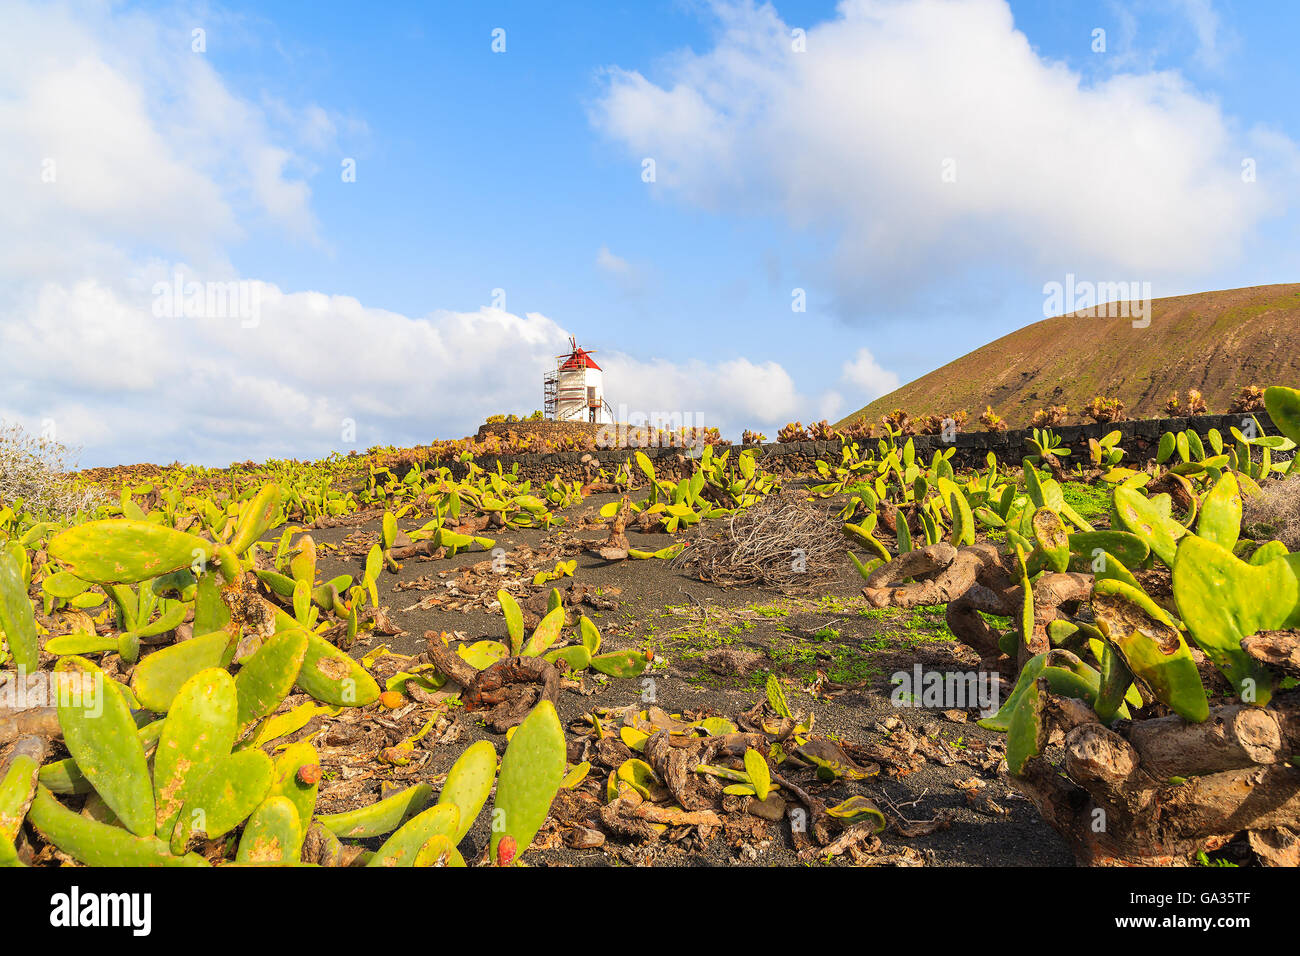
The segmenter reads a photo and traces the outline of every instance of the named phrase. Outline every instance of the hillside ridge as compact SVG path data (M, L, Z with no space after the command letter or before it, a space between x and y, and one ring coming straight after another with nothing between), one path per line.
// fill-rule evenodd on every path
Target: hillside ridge
M1207 292L1152 300L1149 326L1135 329L1132 318L1097 316L1090 310L1040 320L991 342L883 396L841 420L841 426L864 416L871 422L899 407L914 417L925 414L945 415L965 408L972 423L988 404L1013 427L1027 425L1036 409L1052 405L1067 405L1069 421L1082 421L1082 408L1095 396L1121 399L1130 418L1161 416L1167 397L1176 390L1182 402L1189 387L1201 390L1211 412L1224 412L1243 385L1300 384L1300 282Z

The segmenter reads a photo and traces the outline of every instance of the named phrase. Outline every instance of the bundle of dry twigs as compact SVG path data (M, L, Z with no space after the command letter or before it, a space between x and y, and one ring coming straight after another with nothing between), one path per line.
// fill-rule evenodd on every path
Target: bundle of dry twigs
M710 537L703 533L675 561L704 580L723 586L759 584L790 592L807 591L828 575L843 569L845 545L839 531L842 522L836 517L833 507L823 501L810 502L795 491L786 491L769 497L732 517L721 532Z

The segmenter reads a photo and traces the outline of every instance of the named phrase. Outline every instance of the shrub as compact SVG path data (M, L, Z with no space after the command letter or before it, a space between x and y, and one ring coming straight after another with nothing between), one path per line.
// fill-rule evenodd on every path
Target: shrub
M1237 395L1232 401L1228 409L1229 413L1253 413L1265 410L1264 397L1264 389L1254 385L1249 385L1241 388Z
M954 431L960 431L968 418L966 410L960 410L943 416L930 414L924 415L917 419L914 425L916 434L923 435L938 435L943 434L946 424L951 422Z
M1126 420L1125 411L1125 404L1122 400L1097 396L1084 408L1084 414L1097 423L1107 423L1118 422Z
M1243 530L1253 538L1263 541L1274 539L1280 540L1291 551L1300 550L1300 476L1294 476L1281 481L1270 481L1262 484L1262 494L1256 497L1243 497Z
M834 440L838 438L838 434L828 421L824 419L814 424L809 426L808 431L810 436L813 440L822 441Z
M1188 390L1187 395L1187 414L1191 416L1202 415L1207 414L1207 405L1202 394L1199 390L1193 388Z
M761 444L767 441L766 435L746 429L742 434L742 445L748 445Z
M887 415L881 417L881 423L892 432L904 435L914 435L916 432L909 415L903 409L895 409Z
M842 431L844 436L851 440L876 438L876 426L868 421L864 416L850 422Z
M991 406L986 406L985 410L980 416L979 421L986 431L993 432L1000 432L1006 430L1007 426L1004 420L992 410Z
M1062 405L1052 405L1034 411L1030 426L1040 428L1056 427L1064 423L1068 412L1068 406Z
M804 441L808 439L808 434L800 422L789 423L780 429L778 433L777 440L781 443L790 443Z
M74 450L52 439L32 437L18 425L0 426L0 507L13 507L16 512L21 508L38 517L68 520L79 511L90 511L109 500L103 491L77 479L72 473Z

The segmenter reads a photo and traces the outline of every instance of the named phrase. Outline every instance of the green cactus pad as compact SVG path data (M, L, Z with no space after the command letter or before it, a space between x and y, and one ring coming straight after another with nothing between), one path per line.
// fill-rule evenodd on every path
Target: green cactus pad
M39 666L39 655L36 626L32 603L28 596L23 569L14 555L6 550L0 552L0 628L4 633L6 642L15 665L24 672L35 673Z
M289 798L273 794L259 804L248 820L240 840L235 862L259 864L292 863L299 860L304 833L296 806Z
M378 699L380 691L376 682L360 663L338 648L314 633L308 633L308 647L296 681L297 686L317 700L337 706L366 706Z
M209 668L222 667L231 644L231 637L226 631L217 631L166 647L147 656L136 666L132 675L131 688L143 707L156 713L165 713L185 682L199 672Z
M240 728L274 711L292 689L297 679L307 653L308 640L306 632L301 630L289 630L275 633L253 654L245 661L234 681L238 697Z
M84 581L69 572L61 571L44 577L41 582L42 592L56 598L67 600L82 594L91 586L89 582Z
M203 775L219 759L229 754L236 738L236 684L224 668L214 667L203 670L186 681L174 699L163 725L154 757L154 797L156 808L155 833L164 839L170 837L183 805L186 781Z
M547 652L542 658L553 664L562 662L572 671L582 671L591 665L591 655L588 649L581 645L574 645Z
M255 573L258 579L273 592L281 597L292 598L296 584L293 578L273 570L265 569L256 569Z
M582 645L594 656L598 651L603 641L597 625L584 615L579 619L579 627Z
M1020 776L1028 759L1041 753L1042 722L1041 717L1041 697L1038 682L1034 680L1028 683L1018 699L1017 705L1010 716L1006 749L1006 758L1009 771L1016 776Z
M413 867L425 867L440 866L452 868L464 868L466 864L463 857L457 849L455 842L443 835L435 835L425 844L420 849L413 862Z
M1132 686L1132 676L1121 654L1108 644L1102 644L1100 682L1094 708L1101 722L1108 725L1125 709L1125 699Z
M19 753L11 759L3 777L0 781L0 856L8 855L6 851L16 843L28 807L37 787L39 766L36 760L26 754Z
M247 505L230 545L231 549L240 556L270 528L279 507L280 499L279 486L274 482L269 482L261 488L257 494Z
M1230 551L1234 548L1240 535L1243 507L1238 482L1232 472L1225 472L1203 500L1196 528L1197 535Z
M267 798L284 797L294 805L298 819L310 822L314 813L319 791L319 756L315 747L306 739L289 745L275 757L273 782ZM299 834L300 840L305 836L305 826Z
M47 841L83 864L100 867L201 867L209 864L197 854L174 855L165 842L152 836L141 837L133 835L121 827L94 821L62 806L45 787L39 787L27 818Z
M1265 389L1264 401L1266 409L1274 424L1283 435L1300 445L1300 390L1281 386L1273 386Z
M370 867L413 867L416 858L423 846L436 836L450 837L458 830L460 818L460 808L454 803L434 805L412 818L389 837L366 865Z
M76 632L71 634L52 637L46 641L44 649L47 653L62 656L95 654L118 651L120 642L116 635L101 635L84 632Z
M127 829L137 836L152 836L154 832L154 800L145 752L127 701L118 684L105 676L90 662L78 657L64 657L55 666L56 673L81 676L96 681L95 693L75 696L61 692L58 708L59 721L68 751L85 777Z
M524 645L520 653L524 656L541 656L558 638L565 621L565 612L562 606L550 610L542 620Z
M392 796L360 809L339 813L316 816L316 821L341 838L369 838L391 833L425 808L432 794L432 787L426 784L418 784Z
M67 529L50 540L47 549L51 557L65 563L76 577L96 584L141 582L189 566L197 559L206 563L214 551L214 545L197 536L145 521L126 519L113 519L90 522Z
M764 756L752 748L745 750L743 760L746 772L755 791L755 795L760 802L766 800L768 795L771 791L771 778L770 769Z
M1189 722L1203 722L1208 716L1208 700L1191 652L1168 616L1143 593L1116 580L1103 580L1095 583L1092 607L1098 626L1110 644L1122 654L1130 672L1150 689L1155 697Z
M479 741L465 750L450 769L438 800L438 804L455 803L460 811L459 824L452 836L452 846L458 845L472 827L489 795L496 775L497 758L494 746L489 741Z
M598 655L591 657L591 667L595 670L613 677L624 678L632 678L638 676L644 672L648 663L644 652L637 649L627 649Z
M1300 602L1300 585L1291 555L1256 566L1242 561L1221 546L1190 534L1179 546L1173 574L1173 597L1194 641L1237 690L1245 702L1266 706L1274 691L1274 677L1266 666L1249 657L1241 648L1241 639L1260 631L1287 627Z
M1031 520L1035 540L1049 568L1057 572L1064 572L1068 566L1070 554L1069 539L1064 523L1057 511L1044 507L1036 510Z
M1178 541L1187 531L1181 524L1162 512L1156 504L1134 489L1121 486L1114 490L1114 506L1116 515L1125 529L1141 538L1160 559L1169 567L1173 566Z
M172 853L181 854L194 838L217 839L243 822L267 796L273 780L273 765L271 759L261 750L244 750L213 760L205 773L186 782L182 792L184 804L170 839Z
M1087 570L1097 551L1104 551L1118 558L1125 567L1130 568L1141 567L1150 553L1150 547L1138 536L1128 532L1118 531L1095 531L1069 534L1069 548L1072 555L1078 558L1080 570Z
M513 838L517 858L526 850L544 821L566 770L566 747L564 733L554 707L548 700L542 700L514 731L502 760L493 815L490 857L494 862L498 860L498 847L504 837Z
M477 669L482 670L509 656L509 648L502 642L491 640L481 640L468 645L460 645L457 649L458 656Z
M506 622L510 651L511 655L519 655L523 646L524 636L524 624L521 610L515 599L506 590L498 590L497 595Z

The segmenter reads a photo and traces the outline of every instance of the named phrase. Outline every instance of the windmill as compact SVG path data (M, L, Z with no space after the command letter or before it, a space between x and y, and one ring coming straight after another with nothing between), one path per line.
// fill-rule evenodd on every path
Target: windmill
M556 356L556 366L544 374L544 409L546 419L562 422L587 422L599 424L613 424L612 409L605 400L603 386L603 370L591 357L594 353L578 346L574 337L570 336L570 352Z

